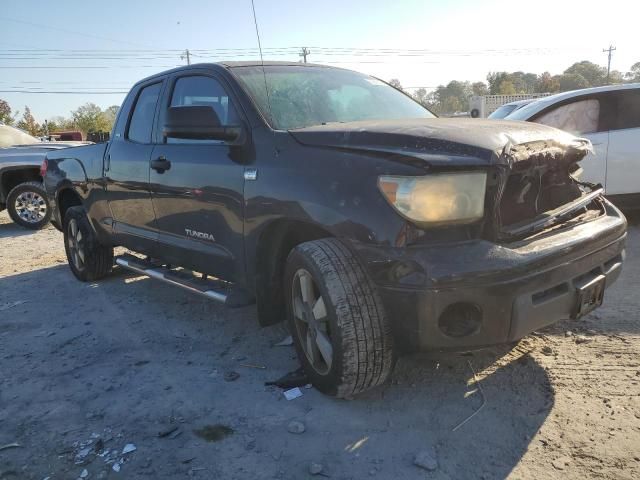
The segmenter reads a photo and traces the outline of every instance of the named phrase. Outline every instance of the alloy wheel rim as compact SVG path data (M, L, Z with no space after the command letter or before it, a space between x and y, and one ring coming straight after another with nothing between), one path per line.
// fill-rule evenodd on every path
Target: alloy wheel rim
M325 375L330 371L333 361L333 345L329 320L325 302L311 274L306 269L298 269L294 275L292 285L292 311L297 335L308 362L318 374Z
M14 206L19 217L24 221L30 224L35 224L41 221L45 218L47 210L46 200L41 195L36 192L30 191L26 191L19 194L16 198Z
M79 270L83 268L85 259L84 250L84 238L76 220L72 218L69 222L68 228L67 243L69 252L69 256L74 266Z

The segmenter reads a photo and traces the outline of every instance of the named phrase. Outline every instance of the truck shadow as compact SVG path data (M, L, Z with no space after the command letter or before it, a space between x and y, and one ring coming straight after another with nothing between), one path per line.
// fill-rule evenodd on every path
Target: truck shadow
M36 234L39 230L30 230L22 227L8 220L7 223L0 222L0 239L5 238L13 237L17 237ZM44 228L49 228L48 226Z
M547 372L528 354L526 347L519 345L512 351L502 350L476 352L467 356L451 354L444 356L417 354L400 359L390 385L363 395L344 407L351 422L367 423L372 412L380 412L386 420L378 435L370 435L368 448L385 452L385 457L402 458L405 463L413 462L413 453L432 448L438 459L438 471L433 478L506 478L528 450L535 448L530 442L542 426L554 405L554 393ZM407 453L407 444L413 447Z

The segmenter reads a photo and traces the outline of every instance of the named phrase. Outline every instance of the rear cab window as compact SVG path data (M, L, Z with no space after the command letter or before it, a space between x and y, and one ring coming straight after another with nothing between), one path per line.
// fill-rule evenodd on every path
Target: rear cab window
M136 100L128 126L126 138L133 142L146 144L151 143L153 127L153 123L156 107L160 94L162 84L159 82L142 88Z

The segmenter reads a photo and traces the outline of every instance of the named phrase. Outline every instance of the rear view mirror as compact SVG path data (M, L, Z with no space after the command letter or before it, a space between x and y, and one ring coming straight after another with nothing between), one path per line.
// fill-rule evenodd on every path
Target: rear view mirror
M166 120L163 129L163 136L170 138L188 139L201 140L217 140L230 142L234 142L240 139L242 132L242 126L223 126L219 118L214 109L209 106L195 105L191 106L178 106L169 108L166 116Z

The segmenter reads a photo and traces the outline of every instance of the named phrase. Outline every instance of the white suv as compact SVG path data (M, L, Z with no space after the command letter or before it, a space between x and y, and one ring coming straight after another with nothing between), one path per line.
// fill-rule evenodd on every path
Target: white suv
M530 121L555 127L589 139L594 147L594 153L587 156L580 162L584 172L581 177L584 181L603 184L609 197L622 208L640 208L640 83L599 87L561 93L537 100L509 114L505 119Z

